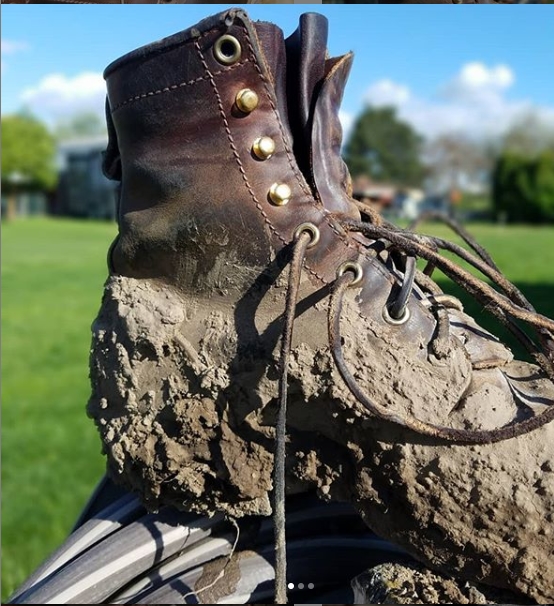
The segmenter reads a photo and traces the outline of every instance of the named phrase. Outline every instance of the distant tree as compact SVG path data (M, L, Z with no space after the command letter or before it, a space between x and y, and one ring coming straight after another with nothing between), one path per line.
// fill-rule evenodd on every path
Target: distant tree
M34 117L27 114L17 115L2 116L1 123L1 140L2 146L1 169L2 190L8 193L17 188L24 188L28 190L50 190L55 186L57 179L57 173L55 163L56 152L55 141L45 125Z
M554 222L554 150L545 150L540 154L535 163L534 170L535 170L536 196L535 204L541 209L541 214L544 221Z
M352 132L345 149L345 160L348 165L353 177L364 174L375 180L384 181L393 181L401 185L419 185L425 176L425 169L421 161L421 154L423 139L410 125L402 121L397 117L395 108L389 107L377 108L369 106L364 111L357 119L353 127Z
M473 140L461 134L453 133L447 133L426 141L424 148L424 161L428 169L428 177L433 183L436 189L453 189L464 190L477 185L484 186L487 182L494 164L495 156L487 142Z
M535 156L545 150L549 150L554 151L554 125L551 121L547 121L534 111L529 111L517 119L508 130L500 142L501 151L530 157Z
M554 151L546 150L534 157L525 156L512 153L505 153L500 156L493 172L492 185L493 203L497 215L505 217L508 221L537 223L544 222L554 222Z
M66 119L59 121L54 128L54 132L56 139L61 141L66 140L98 136L106 134L105 122L97 113L91 112L86 112L74 115Z

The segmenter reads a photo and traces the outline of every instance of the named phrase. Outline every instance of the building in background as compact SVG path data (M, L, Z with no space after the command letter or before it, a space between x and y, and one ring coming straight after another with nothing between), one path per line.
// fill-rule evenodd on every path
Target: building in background
M387 217L394 219L402 219L413 220L424 211L449 212L449 203L446 195L433 195L418 188L409 188L401 187L395 184L374 182L368 176L360 176L353 181L353 197Z
M60 177L57 190L49 205L49 211L52 215L112 220L116 215L116 199L115 192L117 184L104 176L102 172L102 153L106 149L107 141L105 136L100 137L77 139L60 143L58 149L58 161L60 169Z
M388 210L392 207L397 191L397 186L393 184L381 183L374 182L368 176L362 175L353 180L352 188L354 198L376 210L381 213Z

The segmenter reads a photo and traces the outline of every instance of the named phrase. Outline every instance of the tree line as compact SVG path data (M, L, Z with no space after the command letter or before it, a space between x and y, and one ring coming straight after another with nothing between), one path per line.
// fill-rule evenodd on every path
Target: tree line
M62 141L105 134L105 127L100 117L94 113L86 113L75 115L60 121L50 128L26 110L19 113L3 116L1 120L1 142L2 146L1 169L2 191L8 194L18 190L33 191L51 191L55 188L58 178L58 170L56 164L56 152L57 144Z
M503 137L496 139L484 137L477 139L458 133L444 134L427 140L408 123L400 119L394 107L367 107L356 119L345 146L344 157L353 177L364 175L377 182L391 183L401 187L422 187L443 193L476 189L487 191L491 199L491 210L497 219L514 222L554 222L554 125L547 123L534 113L528 113L517 120Z
M500 140L474 139L455 133L442 135L433 139L426 139L409 124L401 119L394 108L367 106L357 118L344 146L343 155L353 177L364 175L378 182L391 183L399 187L423 187L437 191L469 190L471 185L488 184L493 211L497 218L507 221L534 222L554 221L554 126L546 124L534 113L523 116ZM2 117L2 189L6 194L18 189L52 191L57 182L56 147L60 140L105 134L105 127L100 117L94 114L84 114L71 117L50 129L28 112Z

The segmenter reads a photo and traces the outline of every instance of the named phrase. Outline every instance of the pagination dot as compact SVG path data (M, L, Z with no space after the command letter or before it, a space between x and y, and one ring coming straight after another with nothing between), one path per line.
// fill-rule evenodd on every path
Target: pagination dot
M301 582L297 584L297 588L301 590L305 588L306 587L309 589L314 589L315 586L314 583L308 583L307 585ZM295 588L295 584L291 582L290 581L287 585L288 589L292 589L291 590Z

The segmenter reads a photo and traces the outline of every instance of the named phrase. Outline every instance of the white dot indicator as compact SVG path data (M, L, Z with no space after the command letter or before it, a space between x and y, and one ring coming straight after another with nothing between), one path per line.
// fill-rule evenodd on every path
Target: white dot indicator
M298 586L298 588L302 590L303 588L304 590L304 585L303 583L299 583Z
M288 583L288 588L290 589L294 589L294 583Z
M313 589L314 588L314 584L313 583L309 583L308 586L309 589Z

